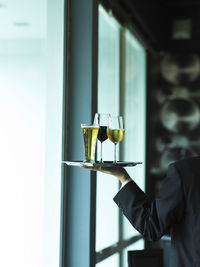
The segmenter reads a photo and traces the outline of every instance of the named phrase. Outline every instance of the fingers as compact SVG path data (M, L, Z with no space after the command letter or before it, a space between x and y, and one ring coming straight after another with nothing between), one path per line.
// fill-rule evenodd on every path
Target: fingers
M111 174L110 168L108 167L103 167L99 166L97 167L85 166L81 166L81 168L87 169L93 171L98 171L104 173Z
M85 166L81 166L82 168L87 169L93 171L99 171L99 172L115 176L118 178L124 175L125 170L121 167L115 168L117 167L103 167L99 166L97 167Z
M95 167L85 166L81 166L81 168L87 169L93 171L99 171L97 170L101 171L101 167Z

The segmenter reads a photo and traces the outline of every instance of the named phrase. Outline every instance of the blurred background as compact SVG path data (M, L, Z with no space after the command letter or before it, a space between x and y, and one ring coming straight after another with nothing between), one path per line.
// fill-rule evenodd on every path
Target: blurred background
M83 143L80 124L92 122L96 112L123 116L125 125L125 138L117 148L117 159L124 161L142 161L143 165L126 169L143 190L151 197L158 197L161 184L170 163L181 158L200 155L200 2L196 0L98 0L28 0L1 0L0 5L0 134L1 163L0 174L0 208L1 212L0 229L0 266L7 267L16 266L27 267L111 267L128 267L128 251L163 248L164 266L168 267L170 238L168 234L156 243L146 242L137 231L133 229L116 206L112 199L120 187L117 180L108 176L65 166L60 161L65 160L83 160ZM113 144L107 139L103 144L103 160L113 160ZM97 142L97 160L100 156L100 143Z

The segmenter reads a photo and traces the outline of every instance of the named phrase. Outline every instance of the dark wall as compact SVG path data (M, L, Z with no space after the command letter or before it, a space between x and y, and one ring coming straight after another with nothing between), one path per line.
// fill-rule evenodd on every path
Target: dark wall
M146 191L149 196L155 197L159 196L160 187L167 171L167 168L170 163L180 159L192 156L200 155L200 55L189 53L182 54L158 53L149 53L147 59L147 148L147 164L146 187ZM164 258L164 267L169 267L170 249L170 242L169 238L165 238L160 241L155 243L151 242L146 242L146 247L149 248L159 247L163 248Z
M148 133L147 140L147 192L154 196L158 196L161 182L165 175L167 168L170 163L180 159L200 154L200 55L191 53L187 54L152 53L148 55L148 78L147 83L148 99L147 116L148 124L147 129Z

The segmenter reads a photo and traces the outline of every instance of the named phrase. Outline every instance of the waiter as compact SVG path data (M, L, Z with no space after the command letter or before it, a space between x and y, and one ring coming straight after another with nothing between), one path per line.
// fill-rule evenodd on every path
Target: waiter
M108 174L113 175L119 179L122 185L120 190L114 198L115 202L133 226L142 234L145 239L152 241L157 241L164 235L169 232L171 236L171 248L170 267L200 267L200 157L193 157L187 159L181 160L169 165L167 175L163 182L163 183L159 198L151 199L140 189L124 168L118 167L120 168L83 167L96 171L100 171Z

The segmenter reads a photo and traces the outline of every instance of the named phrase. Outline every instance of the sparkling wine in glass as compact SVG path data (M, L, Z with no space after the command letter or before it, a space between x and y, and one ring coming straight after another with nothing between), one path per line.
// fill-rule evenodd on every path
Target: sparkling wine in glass
M102 113L96 113L94 119L94 124L99 126L99 130L97 138L101 143L100 158L100 162L103 162L102 153L102 146L104 141L108 139L107 132L107 130L109 123L110 114Z
M123 120L122 116L111 116L109 122L109 126L107 130L108 139L114 143L114 160L115 164L117 162L116 155L116 145L123 140L125 133L124 125L123 124Z

